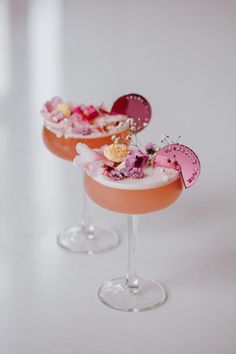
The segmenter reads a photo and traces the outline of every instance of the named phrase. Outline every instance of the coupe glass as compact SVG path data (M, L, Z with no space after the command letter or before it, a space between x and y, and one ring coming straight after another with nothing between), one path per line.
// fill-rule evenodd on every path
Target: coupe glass
M71 227L59 233L57 240L60 246L71 252L78 253L94 254L106 251L116 247L119 243L119 236L112 229L95 227L89 219L87 207L86 195L83 188L83 197L82 201L83 213L83 218L79 225ZM43 128L43 139L45 144L50 151L57 156L66 160L72 161L76 154L76 145L79 143L87 144L90 148L99 148L111 142L111 137L115 132L94 138L83 138L59 136L45 126ZM121 136L124 140L129 133L129 130L127 129L115 133L117 137Z
M166 292L164 287L159 283L153 280L141 278L137 275L135 257L136 240L138 228L138 215L160 210L169 206L177 200L181 193L183 188L182 178L179 174L174 178L162 186L148 189L120 189L117 185L113 188L111 182L110 186L102 184L85 173L85 187L87 193L92 200L103 208L116 212L127 214L128 220L128 237L129 241L128 262L128 268L127 275L108 281L99 289L98 294L100 300L106 305L114 309L122 311L130 311L135 312L148 310L162 304L166 299Z

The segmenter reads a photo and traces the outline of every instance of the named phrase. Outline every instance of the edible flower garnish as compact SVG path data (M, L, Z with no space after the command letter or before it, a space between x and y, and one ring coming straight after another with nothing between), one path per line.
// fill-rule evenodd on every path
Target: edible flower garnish
M117 131L120 120L125 120L125 116L117 118L110 112L106 109L102 103L98 104L97 106L93 105L71 104L73 103L64 102L61 97L55 97L51 100L46 102L43 106L41 113L44 118L46 127L55 131L57 135L65 135L66 138L73 134L88 135L95 133L99 134L113 131Z
M129 178L136 179L141 179L145 177L145 171L148 168L160 168L162 175L163 181L167 181L172 174L171 169L178 171L186 188L188 188L197 182L200 172L200 163L198 157L192 150L185 146L178 143L180 136L178 136L177 142L171 141L168 135L163 135L158 146L151 142L144 146L140 145L135 132L131 132L125 140L121 137L112 136L112 144L105 146L100 149L90 149L86 144L77 144L77 151L79 155L75 159L75 165L82 165L86 171L91 176L103 175L116 182Z
M156 153L157 149L158 149L156 144L152 143L149 143L145 145L145 149L147 153L148 154L152 155Z
M62 105L63 104L63 100L59 97L54 97L52 100L48 101L45 102L41 111L42 116L47 120L51 121L52 122L59 122L64 118L65 118L64 114L59 109L58 111L58 106Z
M94 176L100 174L102 174L114 181L118 181L127 178L139 179L144 177L145 173L144 171L147 166L153 165L153 156L157 150L156 144L149 143L146 147L140 146L135 132L130 134L124 139L119 136L113 135L111 139L112 143L103 147L102 149L95 149L93 150L84 144L77 144L77 151L79 155L75 159L75 164L83 165L84 168L89 175ZM132 122L129 118L128 125L132 128ZM122 128L122 124L120 124L120 128ZM95 171L97 167L99 171Z
M71 114L71 109L69 105L70 104L64 103L62 103L56 106L56 110L62 113L65 117L69 117Z
M128 156L127 144L112 144L110 145L105 147L104 152L104 156L109 160L113 162L117 162L118 163L122 162L124 158Z
M86 172L92 176L94 176L98 175L102 173L104 169L104 165L108 165L106 166L112 165L109 160L106 159L104 155L104 150L103 148L97 149L93 149L89 148L86 144L80 143L76 145L76 150L78 154L75 158L73 162L75 166L79 166L83 167L86 171Z

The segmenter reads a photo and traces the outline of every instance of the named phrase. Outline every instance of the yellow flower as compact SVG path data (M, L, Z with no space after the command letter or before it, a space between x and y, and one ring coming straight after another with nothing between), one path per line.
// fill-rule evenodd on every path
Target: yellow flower
M56 109L64 114L65 117L69 117L71 113L71 110L68 104L64 103L63 104L59 104Z
M111 161L116 162L122 162L124 158L128 156L127 146L124 144L111 144L104 149L104 156Z

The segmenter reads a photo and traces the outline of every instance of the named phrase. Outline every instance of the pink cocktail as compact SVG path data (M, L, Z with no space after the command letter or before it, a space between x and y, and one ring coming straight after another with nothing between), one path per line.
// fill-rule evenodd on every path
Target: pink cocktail
M99 297L103 303L115 309L126 311L138 311L150 309L163 303L166 298L166 293L164 287L158 282L137 277L134 256L135 242L137 231L138 214L143 214L160 210L166 208L175 202L181 194L183 187L183 183L179 173L174 170L166 169L164 173L161 168L157 168L154 172L157 181L145 185L145 177L141 180L135 180L136 184L132 184L132 180L118 183L111 181L104 177L94 178L86 174L85 179L85 184L86 192L92 200L103 208L117 212L127 214L128 218L129 232L129 263L127 276L112 280L105 283L99 290Z
M90 198L97 204L106 209L116 212L127 214L143 214L151 212L158 211L167 207L174 203L177 200L181 193L183 188L183 183L179 174L173 176L173 180L166 181L163 183L154 183L153 186L142 186L143 179L138 186L130 186L132 189L129 190L129 185L122 186L122 182L119 186L117 182L106 181L103 179L95 179L86 174L85 179L85 185L86 191Z
M128 229L129 247L128 270L126 276L107 281L99 290L98 294L101 301L108 306L117 310L138 312L151 309L163 303L166 298L166 292L163 286L155 281L138 277L136 272L135 255L135 245L138 228L138 215L158 211L172 205L180 196L187 183L195 183L200 171L198 160L194 153L181 145L169 145L164 150L154 144L149 143L145 147L132 144L131 138L131 146L126 147L118 143L112 144L104 149L100 164L98 164L100 155L96 152L92 153L88 147L82 146L77 147L82 154L76 158L76 163L83 166L85 170L85 186L87 194L95 203L108 210L125 214L128 218ZM173 150L173 156L169 155ZM187 181L183 179L184 175Z
M127 136L129 133L129 126L126 122L128 116L116 114L110 114L101 107L86 106L81 106L65 103L58 96L45 104L43 109L44 123L42 134L45 145L53 154L65 160L73 161L77 153L76 150L77 143L82 143L86 144L92 148L98 148L111 142L111 137L115 134L123 140L128 141ZM119 238L116 232L107 228L94 227L88 216L86 198L84 191L81 199L83 212L83 221L77 226L73 226L66 229L59 233L57 240L59 245L71 252L78 253L86 253L90 254L99 253L116 247L119 243Z
M60 97L54 97L52 100L45 103L41 112L44 118L43 134L43 140L48 149L55 155L63 159L71 161L74 159L77 153L76 148L77 144L84 144L93 149L102 147L111 143L112 136L129 145L130 124L127 122L130 112L137 118L137 129L140 130L146 126L150 119L151 115L151 109L149 104L143 97L136 94L122 96L115 102L110 112L102 105L95 106L91 105L86 106L64 102ZM82 198L83 220L79 226L71 227L61 232L58 236L58 244L64 248L72 252L83 253L98 253L115 247L119 242L119 238L116 232L109 229L94 227L89 220L86 205L85 193Z

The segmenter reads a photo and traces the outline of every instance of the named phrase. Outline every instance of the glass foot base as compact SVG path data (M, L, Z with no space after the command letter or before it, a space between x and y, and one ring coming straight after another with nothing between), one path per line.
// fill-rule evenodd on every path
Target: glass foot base
M122 311L132 312L136 312L149 310L154 308L164 303L167 297L165 289L161 284L155 281L141 278L138 279L138 283L139 285L138 290L129 289L127 286L126 277L122 277L107 282L99 289L98 294L100 300L106 305L114 309Z
M92 228L88 228L82 225L73 227L72 227L61 232L58 236L57 241L60 246L69 251L74 253L95 254L107 251L117 247L120 241L118 234L114 231L109 229Z

